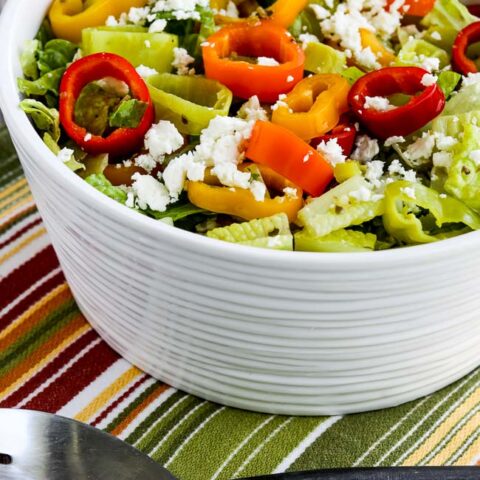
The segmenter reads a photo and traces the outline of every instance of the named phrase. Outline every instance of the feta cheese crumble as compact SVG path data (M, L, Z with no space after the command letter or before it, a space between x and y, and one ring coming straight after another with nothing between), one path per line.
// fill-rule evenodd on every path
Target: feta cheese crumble
M276 59L268 57L258 57L257 60L257 64L263 66L277 66L280 64L279 63Z
M189 55L186 49L182 48L175 47L173 51L174 55L174 59L172 65L177 71L177 75L195 75L195 69L188 67L196 60L191 56Z
M425 74L422 78L421 83L423 86L428 87L433 85L436 84L438 78L434 75L430 74Z
M131 177L134 181L132 185L132 190L136 197L136 203L140 209L144 210L148 208L154 211L164 212L170 202L170 197L167 188L155 178L150 175L141 175L140 173L136 173Z
M149 152L150 155L159 163L163 163L165 155L171 154L184 145L184 138L170 121L163 121L163 120L156 124L155 124L150 128L145 137L145 147Z
M332 138L326 142L322 140L317 147L317 149L333 167L340 163L344 163L347 157L343 154L343 150L339 144L336 138Z
M137 73L143 78L146 79L150 77L151 76L158 74L158 73L155 69L148 67L144 65L139 65L136 69Z
M385 148L386 147L391 147L389 146L400 144L405 142L406 141L404 137L402 136L394 136L387 138L384 143Z
M164 31L167 25L167 21L164 19L157 19L150 25L149 30L150 33L159 33Z
M63 163L69 162L72 158L74 154L74 150L68 148L64 148L60 150L60 151L57 155L57 159Z
M368 135L359 135L356 140L356 147L351 157L353 159L365 163L371 161L380 151L378 140L370 138Z
M258 96L254 96L250 97L250 99L242 105L237 114L239 117L248 121L255 121L259 120L266 121L268 120L268 116L266 111L262 107L259 100Z
M391 110L395 108L394 106L390 104L389 100L385 97L377 96L372 97L366 96L365 99L364 108L367 109L378 111L382 112Z

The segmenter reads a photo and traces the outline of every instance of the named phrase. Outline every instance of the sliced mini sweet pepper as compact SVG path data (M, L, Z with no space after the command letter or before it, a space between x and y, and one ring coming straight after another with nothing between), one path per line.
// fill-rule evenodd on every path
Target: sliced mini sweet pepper
M360 28L359 31L363 48L370 48L380 64L385 67L391 65L396 59L395 55L389 50L385 46L377 37L373 32L369 30L364 28Z
M333 178L333 169L320 153L289 130L269 122L257 121L253 130L246 153L246 157L258 164L268 166L313 196L318 196L323 193Z
M280 94L289 92L303 77L305 56L302 49L285 29L269 21L243 22L226 26L210 37L202 46L205 71L208 78L216 80L228 87L238 97L248 99L256 94L262 102L275 102ZM276 59L280 65L269 66L250 63L246 61L236 61L229 58L233 53L246 57L267 57Z
M270 19L275 23L286 28L290 27L294 22L297 17L305 8L309 2L306 0L278 0L267 10L272 13Z
M408 244L430 243L446 237L455 235L455 231L440 233L429 232L421 221L414 213L415 207L419 207L424 210L428 210L433 217L432 226L440 228L445 224L462 224L473 230L480 230L480 216L460 201L452 197L444 197L438 192L420 184L403 181L397 181L387 186L385 193L385 212L383 218L385 228L390 235L399 240Z
M162 74L149 77L147 82L158 119L170 120L182 134L200 135L201 131L207 127L211 120L217 116L224 116L228 115L232 100L232 92L218 82L198 76L183 76L168 74Z
M154 118L154 109L147 86L131 64L123 58L113 54L105 53L100 53L85 57L71 64L67 69L62 79L60 87L60 100L59 105L60 121L68 136L87 152L96 155L103 153L108 153L114 157L123 156L133 152L141 147L146 133L152 125ZM128 85L130 94L133 98L147 104L146 110L137 126L133 128L117 128L106 137L91 134L87 129L76 122L75 115L75 105L84 87L96 81L105 78L112 78Z
M427 124L441 113L445 105L445 95L436 83L426 87L421 83L428 71L417 67L388 67L367 74L359 79L351 88L348 99L353 112L364 125L377 137L383 139L393 136L407 136ZM382 111L369 108L365 108L366 97L388 97L398 93L410 95L410 99L405 105Z
M289 129L304 140L309 140L327 133L337 125L342 114L348 111L348 103L347 99L350 86L347 80L339 74L319 74L306 78L297 84L293 90L278 104L273 112L272 122Z
M435 4L435 0L405 0L402 5L400 9L404 14L412 16L423 17L429 13L433 8ZM387 8L390 8L395 1L396 0L387 0Z
M109 16L118 16L123 13L128 11L133 7L142 7L147 4L147 0L93 0L87 3L83 0L54 0L49 12L49 17L55 37L66 39L78 44L81 40L82 34L82 30L89 27L93 27L105 25L106 21Z
M469 46L480 41L480 20L469 25L459 32L452 48L452 63L454 70L464 75L478 72L478 69L474 61L467 57L467 51Z
M328 133L322 136L315 138L311 143L312 146L316 148L323 140L326 143L331 140L336 140L342 149L344 155L348 157L352 152L354 146L357 133L357 129L353 123L349 121L348 116L345 115L343 119L341 118L339 124Z
M272 216L281 213L285 213L291 222L295 221L298 211L303 207L303 193L301 189L268 167L259 164L259 169L267 188L274 192L282 192L286 187L297 190L296 196L283 195L272 198L266 198L262 201L257 201L250 190L238 188L230 188L216 184L211 175L207 175L204 182L189 182L187 188L189 201L196 206L212 212L226 214L250 220Z

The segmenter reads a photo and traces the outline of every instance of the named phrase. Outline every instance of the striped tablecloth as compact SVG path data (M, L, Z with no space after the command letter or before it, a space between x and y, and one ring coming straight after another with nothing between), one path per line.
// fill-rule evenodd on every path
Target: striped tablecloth
M43 410L74 418L103 429L134 445L165 465L183 480L226 479L251 475L329 467L399 465L463 465L480 463L480 369L446 389L426 398L389 410L343 417L301 418L257 414L224 407L186 394L151 378L121 358L105 344L85 320L75 303L61 270L13 149L8 142L8 134L3 128L0 132L0 406Z

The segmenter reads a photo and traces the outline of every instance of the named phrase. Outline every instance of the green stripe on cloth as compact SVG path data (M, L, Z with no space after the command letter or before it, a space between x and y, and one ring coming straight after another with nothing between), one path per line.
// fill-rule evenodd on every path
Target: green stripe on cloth
M23 361L24 358L32 354L36 349L40 347L52 336L75 317L79 314L78 308L74 302L70 301L55 311L51 313L35 326L19 341L13 344L8 348L0 352L0 376L5 376L10 370Z
M436 421L460 398L471 388L479 383L480 370L473 375L422 400L411 402L395 408L379 411L347 416L337 423L316 441L288 470L296 471L308 468L313 464L333 468L352 465L367 466L389 465L399 458L412 444L411 431L415 440L421 438L421 434ZM332 450L332 445L341 446L340 450ZM449 395L449 401L441 403Z

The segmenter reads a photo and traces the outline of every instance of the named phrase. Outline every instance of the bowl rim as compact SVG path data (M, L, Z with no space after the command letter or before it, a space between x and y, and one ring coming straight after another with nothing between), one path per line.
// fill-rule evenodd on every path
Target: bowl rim
M20 24L26 8L32 9L31 0L8 0L1 15L0 22L0 43L5 46L0 52L0 64L4 66L0 83L0 106L11 135L17 143L23 145L31 156L35 157L43 170L49 169L49 174L57 181L68 185L73 194L96 206L99 212L121 223L126 223L140 233L150 236L157 236L177 245L209 257L218 257L248 264L278 265L280 261L286 268L299 267L312 271L322 267L336 267L348 270L356 270L365 269L366 264L373 267L385 264L392 266L408 262L417 262L427 258L431 260L468 249L480 246L480 231L472 232L433 243L373 252L300 252L282 251L250 247L216 240L170 226L164 223L139 214L129 209L99 192L57 160L55 156L43 142L26 115L18 106L20 99L16 78L19 72L20 50L16 49L17 44L16 37L21 29L11 27Z

